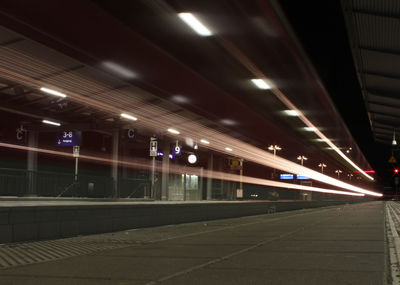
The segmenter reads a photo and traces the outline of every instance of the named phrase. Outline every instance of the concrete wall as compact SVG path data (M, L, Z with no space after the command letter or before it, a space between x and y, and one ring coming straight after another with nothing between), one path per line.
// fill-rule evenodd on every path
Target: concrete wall
M73 206L73 201L71 206L32 206L10 207L0 207L0 243L5 243L35 240L51 239L117 231L135 228L209 220L263 214L270 212L275 208L277 212L342 204L344 201L304 201L282 202L255 201L253 202L211 203L152 204L148 203L137 205L89 205Z

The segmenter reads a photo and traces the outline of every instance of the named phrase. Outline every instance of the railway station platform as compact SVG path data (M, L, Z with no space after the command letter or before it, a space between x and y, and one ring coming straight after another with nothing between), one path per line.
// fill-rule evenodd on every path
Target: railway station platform
M397 223L398 203L376 201L371 202L330 206L321 208L305 209L242 217L127 230L112 233L81 236L70 238L0 245L0 284L8 284L171 284L308 284L374 284L392 284L390 269L395 265L390 255L394 256L393 233L386 232L385 217L390 217L395 228ZM392 203L389 209L385 203Z
M141 199L108 199L72 198L45 198L41 197L23 198L1 197L0 202L0 243L5 243L71 237L75 236L110 232L138 228L220 219L262 214L293 210L335 205L346 203L359 202L357 198L346 200L324 201L263 201L259 200L247 201L156 201Z

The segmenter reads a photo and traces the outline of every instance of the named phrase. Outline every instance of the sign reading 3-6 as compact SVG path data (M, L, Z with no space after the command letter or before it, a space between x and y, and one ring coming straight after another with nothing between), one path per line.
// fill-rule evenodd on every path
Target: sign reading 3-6
M64 131L63 134L63 138L65 139L69 139L67 138L72 139L73 135L73 132L71 131L66 132L68 131Z
M81 143L81 131L65 131L57 133L56 137L57 145L62 146L79 146Z

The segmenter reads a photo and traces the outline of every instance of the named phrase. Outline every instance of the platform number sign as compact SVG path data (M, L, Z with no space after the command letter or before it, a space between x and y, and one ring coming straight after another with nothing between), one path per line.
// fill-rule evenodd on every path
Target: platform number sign
M81 142L81 138L82 134L81 131L75 131L65 130L67 131L60 132L56 134L56 141L58 146L80 146Z
M63 138L66 139L72 139L73 135L73 132L71 131L64 131L63 134Z
M176 157L177 156L181 155L181 146L177 145L175 147L174 145L173 153Z

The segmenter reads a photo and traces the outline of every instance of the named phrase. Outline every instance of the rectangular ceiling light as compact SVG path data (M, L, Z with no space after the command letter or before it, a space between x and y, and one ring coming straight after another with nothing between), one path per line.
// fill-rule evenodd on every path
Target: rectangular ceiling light
M304 127L303 130L310 132L315 132L317 129L313 127Z
M229 151L233 151L233 149L229 147L226 147L225 150Z
M124 78L128 79L132 79L136 77L137 77L135 73L129 69L114 62L110 61L106 61L102 63L103 66L112 72Z
M285 110L282 112L288 116L290 116L295 117L300 115L300 112L295 110Z
M210 36L212 35L211 31L200 22L193 14L189 13L179 13L178 15L180 19L186 23L188 25L198 34L202 36Z
M122 112L121 117L131 120L136 121L137 119L137 118L128 114L124 113L123 114Z
M173 134L175 134L179 135L180 133L180 132L174 129L169 128L168 131L169 132Z
M41 87L40 90L49 94L60 97L64 98L68 96L67 95L58 91L43 87Z
M204 144L208 144L206 145L210 144L210 142L204 139L201 139L200 142Z
M61 126L61 124L60 123L48 120L42 120L43 123L52 125L57 126Z
M256 85L259 89L268 90L266 89L271 89L270 85L266 83L263 79L251 79L251 80L255 86Z

